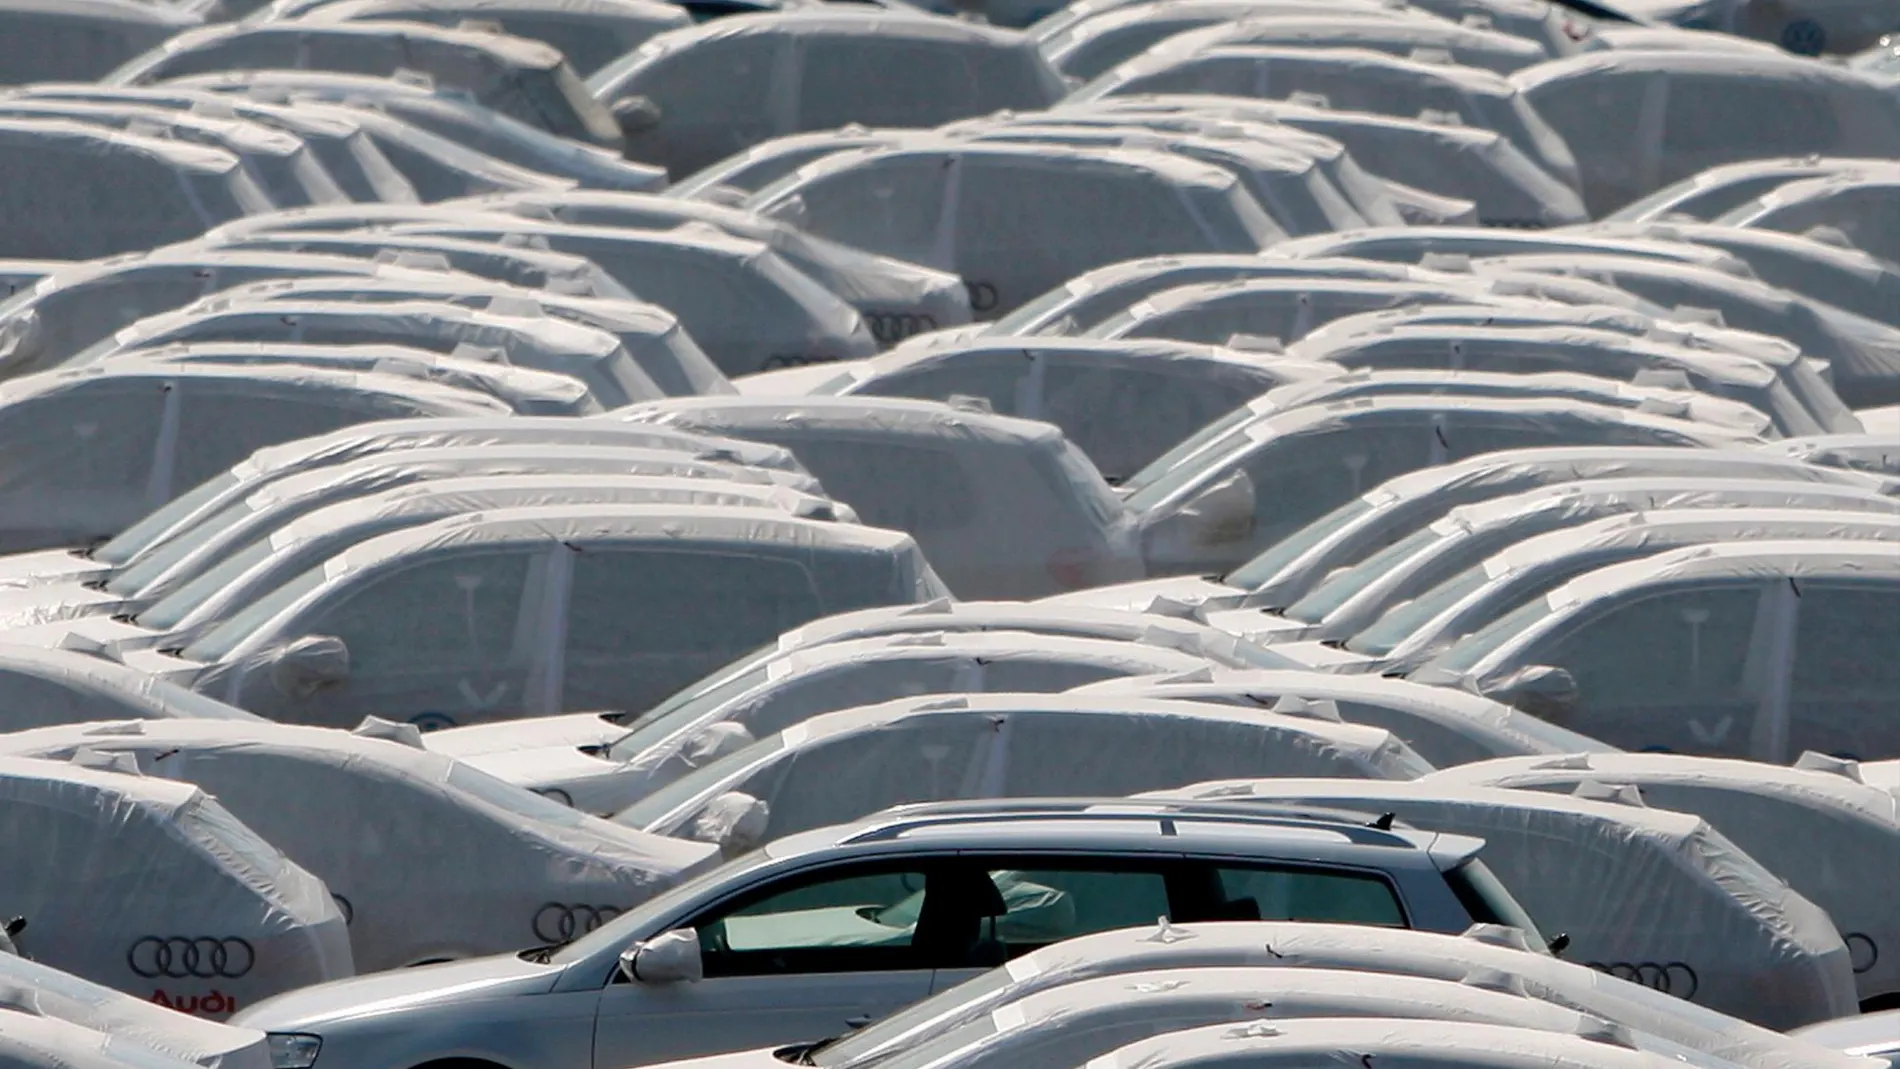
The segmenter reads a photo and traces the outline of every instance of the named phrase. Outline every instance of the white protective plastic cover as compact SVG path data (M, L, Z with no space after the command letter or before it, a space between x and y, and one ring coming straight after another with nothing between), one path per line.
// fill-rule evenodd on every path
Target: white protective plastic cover
M76 651L9 645L0 647L0 732L13 732L54 725L106 720L192 718L227 721L254 719L253 715L116 663Z
M31 1012L30 992L23 992L24 1011L3 1005L5 996L0 996L0 1069L193 1069L194 1062L144 1048L113 1035L53 1017L43 1017Z
M0 836L10 863L0 868L0 900L29 920L35 960L184 1013L219 1019L273 994L354 973L344 918L322 882L261 839L214 799L195 787L57 762L0 757Z
M1550 937L1563 932L1573 940L1565 956L1617 975L1638 976L1678 997L1770 1027L1784 1029L1853 1012L1858 1008L1849 951L1825 911L1793 890L1700 817L1561 796L1452 785L1257 779L1201 784L1161 794L1176 798L1294 801L1387 812L1417 827L1485 838L1484 860Z
M436 960L505 952L524 946L567 942L705 866L716 853L707 845L649 835L589 817L420 747L376 736L374 721L355 733L286 725L175 721L75 725L11 735L3 741L6 754L61 760L81 750L131 756L146 775L180 780L216 794L223 804L299 864L321 877L345 913L358 970L367 972ZM403 863L426 855L424 867Z
M134 1045L210 1069L271 1069L272 1064L264 1034L258 1031L195 1019L14 954L0 954L0 1005L15 1014L28 1014L110 1034L116 1042Z
M1900 797L1861 781L1858 764L1850 762L1831 772L1825 761L1789 768L1759 763L1671 754L1594 753L1500 759L1448 769L1426 778L1426 784L1519 788L1600 797L1621 786L1635 786L1642 804L1700 816L1830 914L1846 941L1862 1000L1900 991L1900 916L1894 908L1891 889L1900 885Z
M1017 797L1122 795L1205 777L1204 770L1219 768L1299 775L1312 770L1354 778L1413 779L1430 767L1402 742L1381 730L1194 703L1057 695L992 694L905 699L816 717L700 769L616 815L615 821L666 834L688 834L707 804L724 795L742 793L769 807L769 839L854 819L905 802Z
M121 64L179 32L201 25L204 20L183 7L126 0L8 0L0 5L0 82L10 85L47 81L89 81L102 77Z

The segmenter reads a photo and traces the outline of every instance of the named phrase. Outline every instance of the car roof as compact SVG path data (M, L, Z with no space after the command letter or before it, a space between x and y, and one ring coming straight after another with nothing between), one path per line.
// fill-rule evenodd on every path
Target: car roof
M1560 610L1617 595L1621 592L1666 582L1721 576L1760 580L1771 576L1900 581L1900 546L1871 542L1768 540L1692 546L1597 570L1563 584L1545 596L1548 605Z
M866 396L807 396L787 397L728 395L713 397L676 397L621 409L627 416L662 425L696 426L710 424L741 438L747 430L770 431L772 436L848 433L957 442L977 441L1004 444L1044 444L1063 437L1054 425L928 400Z

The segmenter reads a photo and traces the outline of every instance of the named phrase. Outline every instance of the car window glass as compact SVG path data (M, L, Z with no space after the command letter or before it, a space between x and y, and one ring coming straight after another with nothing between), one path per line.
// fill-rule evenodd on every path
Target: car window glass
M1750 156L1765 158L1782 154L1806 154L1816 145L1836 142L1840 136L1832 102L1823 91L1780 80L1757 82L1728 76L1704 77L1680 72L1670 78L1665 125L1665 146L1672 152L1720 152L1732 155L1737 134L1745 130ZM1745 127L1737 122L1746 117Z
M1869 756L1900 750L1900 726L1895 726L1893 711L1900 703L1900 589L1891 584L1800 581L1796 648L1791 691L1790 750Z
M166 389L155 381L132 384L98 383L9 404L0 413L0 514L24 517L48 506L31 496L46 488L85 488L89 494L111 494L132 502L141 499L154 466L154 447L158 439ZM179 489L194 484L174 480Z
M1019 415L1018 402L1019 386L1034 365L1020 351L997 351L961 355L955 358L917 366L873 379L854 392L882 396L945 400L955 395L979 397L989 402L991 409L1000 415Z
M1095 932L1150 924L1171 913L1167 882L1162 872L1127 868L1092 867L1081 863L1058 867L1032 863L1029 868L991 868L987 873L1010 909L997 926L997 937L1008 946L1011 956L1055 942Z
M1342 923L1405 928L1406 917L1392 886L1382 876L1348 871L1226 864L1216 868L1221 891L1228 903L1245 912L1238 919L1281 920Z
M981 87L963 48L934 46L930 43L853 35L839 38L814 38L805 45L799 97L798 129L830 129L854 122L873 128L927 126L919 112L931 101L958 101L978 98ZM904 86L904 92L886 91L893 86Z
M253 392L206 391L187 384L183 395L174 472L174 486L193 486L216 475L260 447L286 441L315 436L349 424L368 414L357 406L280 396L260 396Z
M1253 540L1256 545L1267 546L1392 477L1427 465L1432 459L1432 430L1417 423L1363 423L1330 431L1295 437L1254 450L1245 464L1254 481L1256 518Z
M976 524L983 512L974 482L958 455L950 451L882 441L875 444L840 439L787 442L810 471L821 480L828 494L853 506L865 524L916 533L953 531Z
M341 598L309 615L305 633L333 635L343 640L349 651L352 675L406 674L422 671L465 671L476 675L512 659L532 552L457 553L424 561L356 583Z
M789 179L797 200L780 199L764 213L852 247L938 267L937 237L951 160L936 155L914 156L905 155L877 159L806 182Z

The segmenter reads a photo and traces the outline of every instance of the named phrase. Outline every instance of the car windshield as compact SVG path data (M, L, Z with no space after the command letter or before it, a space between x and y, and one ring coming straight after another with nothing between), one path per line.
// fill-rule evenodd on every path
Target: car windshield
M881 1050L920 1027L974 1005L985 1002L1015 984L1016 980L1008 968L996 968L882 1019L860 1031L849 1034L810 1053L809 1062L824 1069L854 1069L882 1062L903 1047Z
M252 568L270 558L273 552L269 539L258 539L139 613L134 618L137 625L158 631L168 631L174 628L205 602Z
M1217 419L1166 452L1123 482L1122 489L1131 494L1139 491L1179 470L1182 461L1196 453L1211 447L1217 442L1233 434L1256 417L1253 411L1243 406Z
M1256 443L1242 427L1229 432L1200 453L1184 459L1128 495L1126 502L1129 508L1138 513L1154 508L1178 493L1232 467L1242 457L1255 448ZM1157 461L1143 472L1150 472L1161 462Z
M92 558L106 564L121 566L131 561L149 548L171 529L239 484L238 476L225 472L203 483L151 513L93 551Z
M1461 674L1553 612L1547 598L1537 598L1523 605L1483 628L1464 637L1438 657L1422 666L1417 674L1430 675L1437 673Z
M1370 656L1385 656L1435 617L1483 587L1491 579L1484 567L1480 565L1470 568L1409 601L1393 607L1372 624L1351 637L1345 644L1345 649Z
M635 906L580 938L555 950L544 959L551 965L565 965L584 960L611 948L617 955L635 937L723 885L744 883L745 873L770 863L770 858L762 851L755 851L689 879Z
M1284 614L1287 618L1307 623L1319 623L1349 600L1416 554L1423 552L1446 536L1428 526L1419 530L1346 570L1328 579L1288 607Z
M260 598L182 650L183 658L204 663L214 663L223 659L265 624L309 593L319 588L325 581L325 569L321 566L311 569Z
M774 735L712 762L659 789L615 814L614 823L645 830L736 775L743 776L745 772L785 747L782 735Z
M637 719L628 733L612 743L605 754L614 762L627 762L691 724L716 711L729 702L766 684L773 674L769 663L742 672L726 674L710 686L683 692Z
M254 515L256 511L247 502L237 502L154 546L128 566L118 569L105 586L106 590L122 597L136 597L150 584L224 531Z
M1229 585L1248 590L1257 588L1276 578L1287 567L1309 551L1355 523L1376 507L1369 501L1360 496L1289 535L1224 577L1223 581Z

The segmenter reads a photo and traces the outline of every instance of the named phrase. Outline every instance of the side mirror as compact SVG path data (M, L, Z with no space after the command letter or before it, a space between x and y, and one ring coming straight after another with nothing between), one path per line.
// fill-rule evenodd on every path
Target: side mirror
M691 820L683 836L693 840L717 845L724 858L731 859L749 852L764 841L770 826L770 805L742 791L729 791L715 797Z
M703 959L698 931L692 928L682 928L667 932L653 939L636 942L619 955L619 970L629 981L645 984L662 984L682 982L695 982L704 978Z
M1562 667L1538 664L1525 666L1499 679L1481 684L1480 690L1483 695L1560 726L1575 712L1580 695L1574 676Z
M635 95L616 100L610 110L625 137L629 139L658 127L662 121L663 113L659 105L646 96Z
M301 700L347 679L350 669L349 651L341 639L334 636L316 635L298 639L280 648L270 657L269 674L273 686L285 697Z

